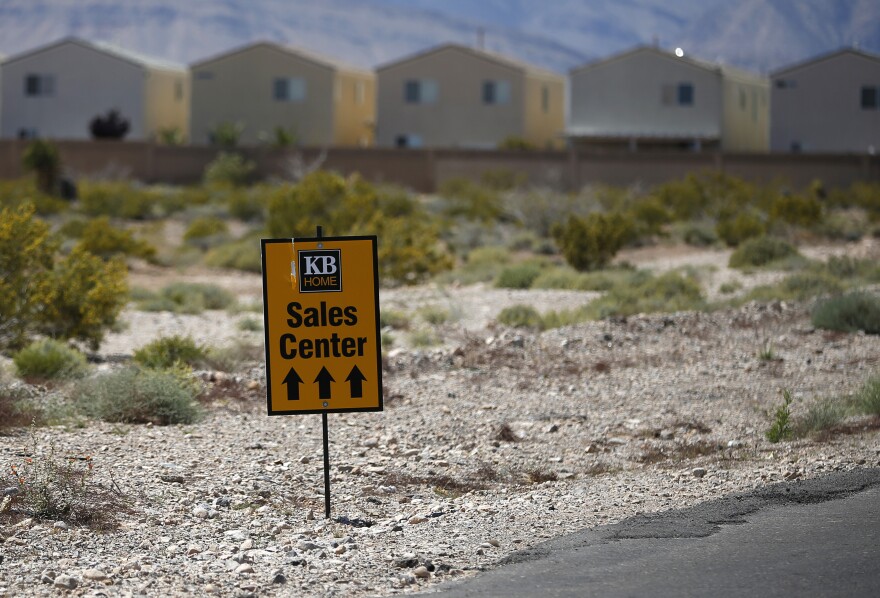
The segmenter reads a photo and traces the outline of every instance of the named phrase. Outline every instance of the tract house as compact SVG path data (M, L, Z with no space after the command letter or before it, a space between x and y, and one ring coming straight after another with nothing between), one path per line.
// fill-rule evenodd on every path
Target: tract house
M564 125L564 77L493 53L450 43L385 65L377 69L378 91L378 114L377 145L389 147L449 147L494 148L506 140L521 140L540 148L561 144Z
M880 150L880 56L852 49L843 49L771 73L772 91L771 150L786 152L834 152L873 153Z
M768 150L769 84L765 78L735 69L690 58L654 47L638 48L572 70L570 74L570 118L566 134L576 146L601 150L641 151L654 149L693 151L704 149L757 152Z
M110 44L68 38L9 58L0 65L3 83L0 102L0 136L7 138L27 138L90 139L89 124L93 118L114 109L131 123L126 140L150 140L162 129L177 129L182 132L188 128L188 74L184 67L133 53Z
M240 143L277 142L282 131L294 142L307 145L334 146L367 146L372 142L375 113L374 75L301 50L267 42L259 42L191 65L193 81L191 138L194 143L211 143L218 126L233 125L241 128Z

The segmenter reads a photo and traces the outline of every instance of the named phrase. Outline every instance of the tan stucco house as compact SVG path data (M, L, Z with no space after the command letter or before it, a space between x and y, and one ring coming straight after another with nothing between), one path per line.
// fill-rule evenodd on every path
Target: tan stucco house
M736 69L687 57L681 50L670 52L651 46L644 46L571 70L570 75L570 116L566 134L577 147L634 151L654 149L696 151L703 149L719 149L736 152L765 152L769 145L769 84L766 78Z
M189 78L185 67L134 53L110 44L73 38L66 38L56 42L6 59L0 66L3 85L0 91L0 135L4 138L27 138L90 139L89 124L93 118L115 108L131 125L125 140L151 140L162 129L176 128L185 133L188 127L189 97Z
M565 81L563 76L492 53L460 45L446 44L387 64L377 69L378 93L378 109L377 144L386 147L442 147L493 148L509 138L519 138L541 148L557 146L563 142Z
M191 111L191 141L199 145L212 142L212 133L221 123L236 123L242 127L241 144L253 144L271 140L277 127L292 133L297 143L305 145L334 146L371 146L375 121L375 76L370 72L342 65L330 59L270 42L258 42L191 65L193 84Z
M874 153L880 151L880 56L853 49L841 49L771 73L771 150L783 152L833 152Z

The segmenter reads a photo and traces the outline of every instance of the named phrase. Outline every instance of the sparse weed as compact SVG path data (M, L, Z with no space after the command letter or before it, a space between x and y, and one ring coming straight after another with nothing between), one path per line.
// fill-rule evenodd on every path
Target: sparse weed
M783 440L787 440L791 438L793 434L791 420L790 405L792 402L792 398L788 389L783 389L783 404L776 409L771 427L765 433L765 437L772 443L777 443Z
M239 320L237 324L237 327L239 330L251 332L261 332L263 329L263 323L260 319L253 317L246 317Z
M880 416L880 374L875 374L869 378L855 395L854 402L857 409L863 413L875 416Z
M433 325L441 325L446 323L451 319L451 314L449 310L436 306L426 306L419 310L419 316L427 323Z
M777 358L774 349L773 344L771 340L767 339L762 344L760 348L757 352L757 356L760 361L765 362L773 361Z
M803 437L811 434L825 432L840 424L846 414L846 407L837 399L823 399L810 405L805 414L795 418L793 426L792 433L795 437Z
M514 305L501 310L496 319L499 323L507 326L519 328L530 328L540 330L544 327L542 315L534 308L527 305Z
M388 328L388 327L399 330L404 330L409 329L411 322L410 317L406 314L402 312L388 309L388 310L380 310L380 324L381 328Z
M817 304L812 313L812 322L814 327L844 332L851 332L862 330L870 334L880 334L880 297L871 293L859 291L827 299Z
M434 332L428 329L418 329L410 333L409 337L409 341L412 346L418 348L426 348L440 344L441 340Z
M198 364L205 360L207 356L206 349L194 341L191 337L174 335L174 336L160 338L135 351L133 357L134 361L146 368L155 369L164 369L171 368L179 364L185 364L191 366Z

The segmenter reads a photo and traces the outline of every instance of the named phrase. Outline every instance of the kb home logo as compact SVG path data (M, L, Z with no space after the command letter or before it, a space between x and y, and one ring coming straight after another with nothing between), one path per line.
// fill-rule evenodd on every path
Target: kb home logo
M304 250L298 251L299 289L300 293L323 292L342 292L341 277L341 249L332 249L330 250Z

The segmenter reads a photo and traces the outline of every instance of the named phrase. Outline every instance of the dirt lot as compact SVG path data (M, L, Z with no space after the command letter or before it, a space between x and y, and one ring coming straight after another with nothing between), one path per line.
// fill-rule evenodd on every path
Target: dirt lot
M482 285L458 288L429 285L382 291L382 307L415 314L428 305L449 311L448 322L432 327L437 343L418 349L402 334L387 354L384 413L330 415L333 520L324 521L320 416L265 416L263 364L256 360L240 373L199 372L206 385L207 416L195 425L163 427L92 422L36 429L36 454L26 431L0 438L0 463L4 468L27 455L38 456L53 444L58 455L91 455L96 481L124 492L128 506L118 514L119 529L104 531L26 520L0 529L0 596L57 595L60 586L79 596L178 596L213 594L225 596L355 596L406 593L492 566L509 553L583 527L612 522L637 513L683 506L781 480L814 477L833 470L880 465L879 422L853 418L823 436L773 444L763 438L784 387L794 395L793 414L802 413L815 399L849 393L880 367L878 336L822 332L811 327L807 306L774 302L712 312L641 316L583 324L539 333L507 329L492 324L502 307L525 302L541 310L580 306L595 293L501 290ZM126 330L109 335L100 354L121 359L155 337L188 333L201 342L261 344L262 333L238 330L236 320L262 317L258 313L182 315L125 311ZM774 273L743 274L726 268L727 252L668 247L627 252L618 259L654 269L696 266L711 297L723 283L738 280L745 289L780 276ZM132 273L132 284L154 289L178 279L219 284L235 292L245 304L260 300L260 276L200 270L182 273L142 267ZM876 240L853 245L804 249L811 258L840 253L880 259ZM771 342L772 359L757 356Z

